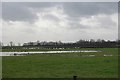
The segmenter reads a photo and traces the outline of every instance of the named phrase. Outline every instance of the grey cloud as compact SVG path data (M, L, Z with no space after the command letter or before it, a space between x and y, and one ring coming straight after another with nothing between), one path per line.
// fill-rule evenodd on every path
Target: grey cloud
M69 2L3 2L2 8L3 12L2 10L3 15L3 19L7 20L11 20L15 21L16 20L29 21L33 20L37 18L37 16L30 11L29 8L35 9L33 10L36 11L41 11L42 13L42 9L43 11L46 7L47 8L57 5L62 5L65 13L70 17L72 18L76 17L85 16L95 15L101 13L109 14L117 12L117 2L97 2L99 3L95 2L71 2L73 3Z
M32 20L35 16L27 9L28 8L23 5L19 5L22 3L14 3L8 2L10 3L3 3L2 9L2 13L3 17L2 15L3 19L7 20L11 20L13 21L20 20L21 21Z
M22 21L31 21L37 18L37 16L36 16L28 9L31 8L45 8L51 6L51 4L49 3L44 3L30 2L3 2L2 9L3 19L8 20L17 21L15 20Z
M110 17L106 17L106 18L99 19L99 22L101 22L101 25L100 26L108 29L113 28L113 29L118 26L117 25L116 23L112 21Z
M44 19L51 20L59 22L60 21L59 18L56 17L50 14L46 14L48 15L43 16Z
M79 22L79 18L74 18L76 17L72 18L69 17L68 20L69 20L68 24L69 22L69 29L84 29L88 27L86 26L80 25Z
M114 13L117 13L117 2L115 3L111 2L110 4L109 2L103 3L98 3L90 2L92 3L86 2L80 2L82 3L76 2L69 3L67 2L60 3L48 2L3 2L2 8L3 12L3 18L7 24L3 28L5 27L5 29L3 29L4 33L3 37L3 41L8 42L14 40L17 42L22 42L38 40L48 40L52 39L56 41L56 40L73 41L79 40L80 38L85 39L89 39L93 37L97 39L97 38L101 38L101 34L102 35L104 39L116 39L117 30L112 28L106 29L109 27L114 27L115 23L110 20L109 18L99 19L99 22L101 22L100 29L99 31L97 27L90 29L89 25L87 26L82 25L79 23L79 19L82 17L89 18L93 15L102 14L102 13L107 15L108 16ZM39 17L32 13L41 12L43 12L44 13L44 9L52 7L56 6L58 5L62 6L59 8L63 8L64 15L68 16L65 18L66 24L68 21L68 25L63 28L58 24L57 28L52 27L45 27L45 29L43 29L44 25L43 27L38 27L31 23L19 25L16 22L13 26L15 29L14 31L8 26L12 26L13 25L8 24L7 20L18 21L31 21L31 22L37 19ZM47 14L48 15L42 16L44 19L58 21L55 23L59 23L59 18L61 21L61 18L57 17L52 14ZM113 32L107 32L107 30L111 31ZM28 9L30 8L34 9L32 10ZM102 27L106 27L107 28L102 28ZM105 32L106 34L106 35L104 34ZM48 13L49 13L49 9L48 12ZM31 37L32 35L32 39ZM64 23L64 20L63 21ZM38 24L39 26L39 23Z
M63 3L64 9L66 14L67 14L72 17L87 16L99 14L104 13L105 14L109 14L116 13L118 9L117 7L119 7L117 5L119 4L116 2L74 2L72 3Z

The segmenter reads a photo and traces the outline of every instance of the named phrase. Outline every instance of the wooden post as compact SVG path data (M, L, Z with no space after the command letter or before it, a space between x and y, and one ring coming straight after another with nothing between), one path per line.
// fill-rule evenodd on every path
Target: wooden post
M73 76L73 80L77 80L77 76Z

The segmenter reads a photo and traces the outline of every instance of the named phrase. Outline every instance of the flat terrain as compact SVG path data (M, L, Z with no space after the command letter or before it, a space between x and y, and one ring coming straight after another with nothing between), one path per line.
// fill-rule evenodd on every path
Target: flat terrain
M89 50L101 50L103 52L91 53L74 53L56 54L36 54L24 56L4 56L3 59L3 78L71 78L75 75L79 77L80 78L115 78L119 75L117 75L118 71L118 58L117 53L118 55L118 49L116 48L89 48ZM113 55L111 56L102 56L104 55ZM96 55L94 56L88 56L86 55L91 55ZM88 50L87 48L84 48L84 50Z

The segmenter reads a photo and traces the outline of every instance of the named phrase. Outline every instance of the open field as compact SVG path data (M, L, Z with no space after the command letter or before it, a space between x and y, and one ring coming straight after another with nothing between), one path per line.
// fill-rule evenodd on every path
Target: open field
M100 50L103 52L91 53L74 53L56 54L36 54L25 56L3 56L3 78L71 78L75 75L79 77L80 78L116 78L118 75L118 58L117 56L118 52L117 48L89 48L89 50ZM84 54L84 55L93 54L96 56L80 56ZM114 55L112 56L102 56L105 54ZM88 50L87 48L83 48L82 50Z

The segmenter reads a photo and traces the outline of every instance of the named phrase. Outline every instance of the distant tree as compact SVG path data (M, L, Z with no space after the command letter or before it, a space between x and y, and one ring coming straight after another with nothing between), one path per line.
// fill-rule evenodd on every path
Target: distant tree
M58 43L60 45L63 43L59 40Z
M118 39L115 41L118 43L120 43L120 40Z
M80 40L75 43L82 43L86 41L81 39Z
M38 41L37 39L37 43L40 43L39 39Z
M93 43L96 41L94 39L90 39L90 42Z
M101 41L102 43L106 42L106 41L102 39Z
M10 45L12 47L14 45L12 41L11 40Z
M40 45L40 41L38 39L36 42L37 44L35 45Z
M101 39L97 39L97 42L102 42L102 40Z
M106 41L110 43L112 41L108 40Z

